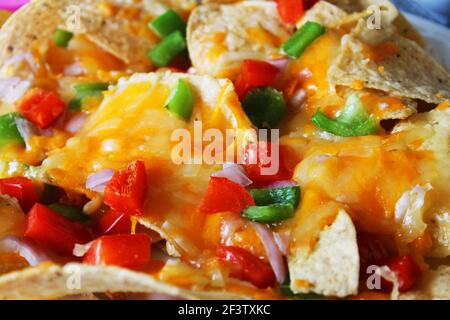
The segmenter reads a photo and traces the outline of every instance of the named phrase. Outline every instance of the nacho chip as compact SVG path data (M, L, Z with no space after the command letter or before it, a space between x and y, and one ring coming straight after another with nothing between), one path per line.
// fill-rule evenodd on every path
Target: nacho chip
M400 299L405 300L450 300L450 266L441 266L436 269L428 271L417 286L415 290L400 295Z
M389 40L377 46L370 46L357 38L362 33L357 31L354 35L345 35L342 40L341 51L329 71L328 75L330 83L349 87L356 82L363 83L365 88L381 90L395 97L417 99L436 104L450 98L450 74L422 49L417 44L394 33L389 36Z
M139 222L147 227L156 231L164 238L170 241L177 251L183 255L198 258L203 244L201 236L204 216L197 210L209 182L210 175L219 170L222 166L202 162L198 164L190 162L192 154L187 159L179 158L179 151L172 151L184 144L189 150L202 139L202 130L195 126L202 122L203 130L213 128L226 138L226 129L248 129L253 127L241 107L231 81L223 79L218 80L205 76L168 73L136 74L129 79L121 79L116 87L105 94L105 99L97 111L93 113L81 132L69 141L65 147L52 153L43 163L42 171L48 181L65 189L87 194L91 199L97 194L85 189L86 179L92 173L108 168L120 170L136 159L145 160L148 182L144 216L139 217ZM179 119L165 108L166 102L180 78L188 82L194 93L195 106L190 122Z
M189 52L193 65L198 73L221 77L235 78L244 59L256 59L263 60L279 56L279 48L289 36L289 31L280 21L275 2L250 1L231 4L209 4L200 6L194 10L189 19L187 35Z
M30 3L22 8L13 15L1 29L0 38L0 61L5 61L12 56L22 53L31 51L31 43L36 40L43 41L52 38L55 30L59 27L77 34L84 34L105 50L127 63L135 63L144 60L147 50L156 43L156 39L132 32L132 27L136 28L139 23L146 28L146 21L139 21L139 10L136 15L128 18L112 16L101 8L104 1L98 0L93 1L89 0L64 0L58 1L38 0ZM124 4L128 1L115 1Z
M430 233L433 239L433 246L432 251L427 255L435 257L445 257L450 256L450 173L448 169L450 166L450 108L446 108L442 110L438 109L427 113L415 115L408 120L400 123L394 128L393 132L404 135L406 141L413 141L420 143L419 150L431 152L434 159L432 167L427 166L423 170L424 174L429 175L428 179L432 184L433 188L429 191L430 195L428 200L429 204L423 218L428 225Z
M109 266L94 266L72 263L62 266L51 263L46 263L18 272L13 272L0 277L0 299L6 300L25 299L55 299L70 295L76 295L99 292L107 292L114 293L118 292L155 293L166 295L176 299L249 299L249 295L217 290L204 291L180 288L163 282L150 275L121 268Z
M301 26L308 21L313 21L319 23L324 26L328 28L336 27L348 16L347 12L332 4L326 1L318 1L313 7L309 9L297 24L297 28Z
M316 194L311 195L311 191L307 191L300 210L297 214L295 225L292 231L288 259L291 282L291 290L296 293L305 293L312 292L329 296L344 297L357 293L359 277L359 256L355 228L349 215L336 204L331 202L323 204L317 203Z

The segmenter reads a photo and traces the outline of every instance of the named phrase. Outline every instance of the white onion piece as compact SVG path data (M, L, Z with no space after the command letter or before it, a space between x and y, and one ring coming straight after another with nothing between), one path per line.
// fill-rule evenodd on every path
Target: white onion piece
M290 235L289 232L281 232L279 233L275 232L273 233L274 239L279 249L284 256L286 256L288 252L288 248Z
M86 188L97 192L104 192L105 189L108 182L110 181L114 174L114 170L110 169L104 169L104 170L91 174L87 179L86 184Z
M16 118L15 121L17 128L19 132L26 144L27 148L29 148L29 141L32 136L36 136L41 134L38 128L33 124L29 121L23 118Z
M41 247L32 240L22 237L12 236L8 236L0 240L0 252L16 252L26 260L32 267L46 261L53 261L55 260L51 253Z
M78 76L82 75L85 71L83 67L79 64L77 63L75 63L68 66L64 69L64 75L67 76Z
M82 128L86 121L88 117L88 115L82 112L80 112L71 118L66 124L64 130L70 133L74 134L76 133Z
M92 246L94 242L95 241L92 241L86 244L75 244L73 251L73 255L77 257L83 257L89 250Z
M391 270L388 266L384 265L376 270L376 274L380 275L381 277L390 282L394 285L393 286L391 293L391 300L398 300L399 296L399 282L396 273Z
M278 283L282 283L285 281L287 274L287 270L285 262L282 253L278 247L276 243L273 235L271 231L267 226L257 223L253 222L252 224L257 232L261 240L264 247L270 264L275 274Z
M0 73L4 74L7 69L12 65L15 65L20 63L25 62L30 66L33 71L35 71L39 68L35 61L31 53L27 52L28 53L24 53L18 54L6 60L3 64L3 65L2 69Z
M267 188L276 188L293 187L298 186L298 183L292 180L284 180L280 181L277 181L270 184L265 187Z
M268 62L276 67L281 71L283 71L287 66L289 62L289 59L287 58L280 58L278 59L271 59L266 62Z
M29 80L23 80L18 77L13 77L9 78L0 80L0 98L7 103L12 104L14 103L22 97L23 97L26 92L31 86L32 82Z
M224 169L213 174L212 175L212 176L217 177L221 177L226 178L232 181L245 187L250 185L254 182L248 178L242 165L237 164L233 163L227 163L225 164L224 165Z

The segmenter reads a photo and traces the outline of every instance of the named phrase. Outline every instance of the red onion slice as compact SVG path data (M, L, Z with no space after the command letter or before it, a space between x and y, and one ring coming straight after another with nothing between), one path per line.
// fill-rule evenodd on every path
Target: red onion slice
M280 58L278 59L271 59L266 62L268 62L276 67L281 71L283 71L287 66L289 62L289 59L287 58Z
M282 283L285 281L287 274L287 270L285 262L282 254L276 243L273 235L271 231L267 226L257 223L253 222L252 224L257 232L261 240L264 247L271 266L275 274L278 283Z
M245 172L245 169L241 165L233 163L227 163L225 164L224 165L224 169L213 174L212 175L212 176L217 177L221 177L226 178L245 187L250 186L253 182L247 176Z
M110 181L114 174L114 170L110 169L104 169L104 170L91 174L87 179L86 184L86 188L97 192L104 192L105 189L108 182Z
M26 260L32 267L46 261L55 261L54 255L44 249L37 244L32 240L27 238L14 236L8 236L0 240L0 252L16 252Z
M29 121L23 118L16 118L15 121L18 130L23 139L28 147L29 147L29 141L32 136L36 136L40 134L39 129L33 124Z
M31 80L24 80L18 77L10 77L12 78L0 79L0 98L6 102L12 104L21 98L31 86Z
M292 180L285 180L281 181L278 181L271 183L264 188L276 188L293 187L298 186L298 183Z
M70 133L74 134L78 132L83 126L85 123L88 117L88 115L82 112L81 112L72 117L66 124L64 130Z
M289 243L289 239L290 237L289 232L275 232L273 233L274 239L281 253L285 256L287 255Z

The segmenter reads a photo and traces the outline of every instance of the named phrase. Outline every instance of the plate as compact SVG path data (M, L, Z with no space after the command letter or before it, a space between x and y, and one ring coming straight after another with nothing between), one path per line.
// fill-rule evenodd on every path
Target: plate
M425 19L412 14L404 13L408 20L413 24L426 40L428 44L427 51L431 53L437 60L440 63L448 70L450 71L450 29Z

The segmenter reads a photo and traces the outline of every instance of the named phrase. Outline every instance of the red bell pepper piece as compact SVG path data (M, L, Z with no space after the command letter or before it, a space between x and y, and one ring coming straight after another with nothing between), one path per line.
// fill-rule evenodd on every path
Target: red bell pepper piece
M101 235L122 234L129 234L131 231L131 221L128 215L118 212L114 210L109 210L97 221L96 228L97 233Z
M301 18L304 13L304 5L303 0L277 0L279 14L283 22L289 24L294 24Z
M200 211L207 214L212 214L220 212L231 212L240 213L246 208L255 204L251 194L242 186L226 178L220 177L211 177L205 196L200 207Z
M246 148L244 162L243 166L249 179L253 181L255 185L264 185L273 182L285 180L289 180L291 177L290 171L286 166L283 160L282 148L279 148L279 156L277 157L273 154L275 145L269 142L261 142L255 145L250 145ZM273 174L268 174L266 173L269 168L274 168L278 170ZM278 161L278 164L275 162Z
M57 93L51 91L47 91L37 88L35 88L28 91L20 102L19 107L19 112L30 121L41 129L45 128L52 124L65 110L66 106Z
M278 68L268 62L255 60L244 60L240 73L235 83L235 88L238 95L241 100L246 96L248 92L257 87L269 86L273 86L276 78L279 72Z
M136 268L148 264L150 261L151 245L151 240L147 235L141 234L113 235L103 236L95 240L93 244L84 257L83 263L91 264L112 265L130 268Z
M146 180L146 173L144 161L134 161L128 165L126 169L119 171L114 175L105 188L104 197L104 203L108 205L111 209L121 212L130 216L137 215L141 215L145 212L143 207L144 203L147 183Z
M276 279L273 271L270 265L249 252L238 247L228 246L221 246L217 248L216 255L219 259L230 266L230 276L242 280L247 281L259 288L267 288L275 285Z
M399 291L403 292L407 291L414 286L414 285L421 276L421 271L419 266L414 260L411 255L404 255L406 256L401 256L390 259L386 264L392 272L396 273L399 284ZM387 281L383 277L381 283L383 291L392 291L392 283Z
M39 196L36 187L30 179L23 177L16 177L10 178L0 179L0 194L8 195L17 199L20 205L24 212L28 212L35 203L38 202Z
M27 227L24 235L47 246L58 254L71 257L75 244L85 244L91 241L92 238L90 232L81 224L67 219L42 204L36 203L27 215Z

